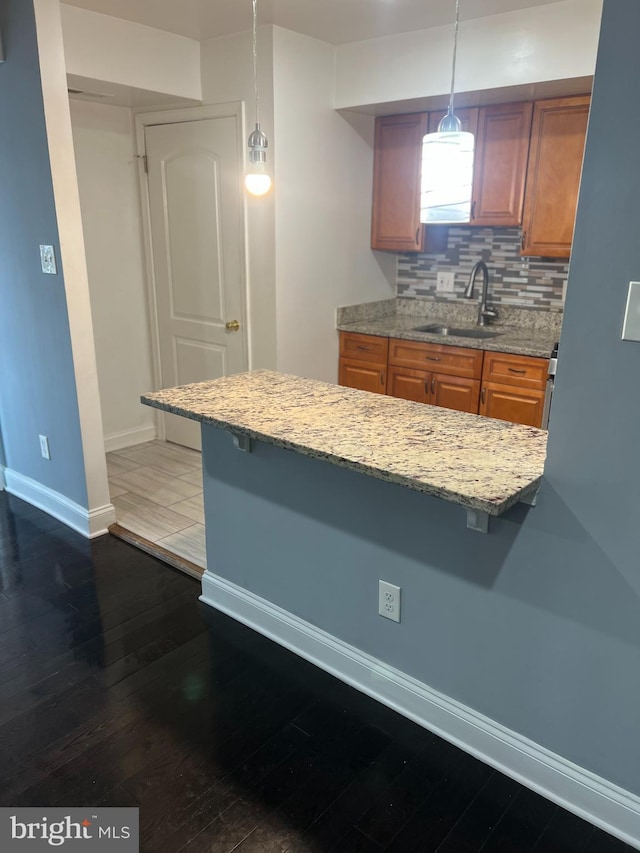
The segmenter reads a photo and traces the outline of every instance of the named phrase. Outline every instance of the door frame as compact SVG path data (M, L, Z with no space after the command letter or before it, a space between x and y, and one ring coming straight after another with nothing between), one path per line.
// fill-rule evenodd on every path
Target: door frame
M219 118L235 118L238 142L238 163L245 164L244 140L246 135L244 101L235 101L226 103L149 112L139 112L135 114L135 139L141 207L142 231L147 299L151 344L151 355L154 390L160 390L163 386L163 380L160 356L160 338L155 269L153 259L153 245L151 225L149 183L146 167L145 129L150 126L168 124L181 124ZM250 369L250 349L248 266L248 246L246 197L242 194L240 233L242 242L241 253L241 312L240 321L246 332L243 345L243 361L245 369ZM157 439L164 440L166 436L164 419L161 412L155 410ZM238 185L241 192L241 175L238 175Z

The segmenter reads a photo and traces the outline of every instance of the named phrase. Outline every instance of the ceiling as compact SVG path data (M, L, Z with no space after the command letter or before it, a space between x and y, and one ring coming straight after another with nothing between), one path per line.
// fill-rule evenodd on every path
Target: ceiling
M455 0L258 0L258 15L260 24L273 24L335 44L339 44L418 29L445 25L452 22L455 9ZM125 19L199 40L203 40L250 29L252 0L63 0L66 4ZM465 20L551 3L558 0L463 0L460 17Z

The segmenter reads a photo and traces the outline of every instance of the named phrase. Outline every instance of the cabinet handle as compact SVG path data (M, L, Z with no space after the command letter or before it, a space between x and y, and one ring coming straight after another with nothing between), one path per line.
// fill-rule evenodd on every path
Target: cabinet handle
M380 372L380 382L383 387L384 385L384 376L385 372L383 368Z
M527 232L523 230L521 240L521 250L524 251L526 243L526 236Z
M421 226L418 226L416 230L415 242L417 246L420 242L419 238L420 234Z
M486 399L486 389L484 388L482 388L481 397L481 402L484 406Z
M509 367L508 370L513 373L516 374L526 374L526 369L517 369Z
M433 395L435 392L435 381L436 383L435 377L433 377L431 383L431 394Z
M440 357L429 356L425 356L425 359L431 361L438 362L442 361Z
M370 350L369 346L357 345L357 350L367 352Z
M425 396L428 396L429 394L429 379L425 380L424 385Z
M476 200L474 200L472 204L471 211L470 219L473 220L475 219L476 204Z

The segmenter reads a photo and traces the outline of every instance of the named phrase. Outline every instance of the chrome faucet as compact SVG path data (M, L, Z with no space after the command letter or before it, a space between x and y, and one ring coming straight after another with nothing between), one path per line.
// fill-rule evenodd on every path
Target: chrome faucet
M479 261L473 266L468 284L464 294L465 298L470 299L474 298L474 292L475 282L478 272L481 271L483 276L482 293L478 311L477 325L482 326L487 325L488 321L497 318L498 315L495 309L488 307L487 303L489 279L489 273L487 265L483 261Z

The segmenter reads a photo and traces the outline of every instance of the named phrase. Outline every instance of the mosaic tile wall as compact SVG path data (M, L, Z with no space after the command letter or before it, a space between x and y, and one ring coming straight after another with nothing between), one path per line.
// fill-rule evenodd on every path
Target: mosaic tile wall
M568 273L568 263L537 258L524 258L519 255L521 232L519 228L490 228L450 227L447 250L444 254L422 255L413 253L398 255L397 295L404 298L425 298L446 301L462 299L473 265L481 259L487 263L490 273L490 302L555 311L563 310L563 289ZM436 293L436 275L439 270L455 272L455 294Z

